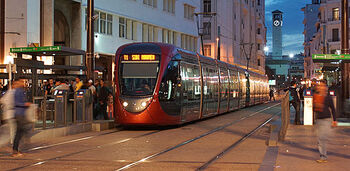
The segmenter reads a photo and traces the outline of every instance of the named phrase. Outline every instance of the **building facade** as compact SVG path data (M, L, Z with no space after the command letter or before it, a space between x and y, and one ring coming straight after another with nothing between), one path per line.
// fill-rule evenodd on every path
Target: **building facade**
M249 59L249 69L264 74L265 72L265 56L263 50L266 44L265 8L265 0L201 0L201 12L212 15L199 15L200 19L200 30L203 30L204 48L204 55L214 58L218 58L218 46L220 43L220 60L232 64L246 68ZM214 12L217 15L213 15Z
M301 9L304 13L304 18L303 22L304 26L304 44L303 42L304 48L304 52L305 56L304 63L304 77L309 79L315 77L315 68L319 68L319 66L315 66L318 64L312 62L312 55L313 53L317 53L318 47L314 47L316 43L311 43L314 39L314 41L319 40L319 34L315 34L320 30L320 24L317 24L319 19L319 12L320 4L319 0L312 0L312 4L308 4L304 7Z
M341 41L340 37L341 31L341 22L340 18L341 12L341 0L321 0L312 2L315 4L319 3L318 17L316 24L315 23L316 31L312 36L311 40L306 40L308 46L305 47L305 52L307 56L305 63L305 77L312 79L327 79L330 84L339 82L340 78L340 72L338 63L314 63L311 58L312 54L336 54L341 53ZM305 20L309 20L309 17L305 15Z
M194 13L200 11L200 3L190 0L95 0L94 20L96 69L105 80L111 81L114 67L114 55L118 47L126 43L141 42L162 42L172 44L191 51L199 51L199 46L197 30ZM2 58L5 63L13 59L16 55L10 53L10 48L17 47L25 47L33 45L48 46L59 45L79 49L86 50L87 0L5 0L5 32L9 32L5 36L4 56ZM82 65L83 60L82 57L48 57L52 64L69 65Z

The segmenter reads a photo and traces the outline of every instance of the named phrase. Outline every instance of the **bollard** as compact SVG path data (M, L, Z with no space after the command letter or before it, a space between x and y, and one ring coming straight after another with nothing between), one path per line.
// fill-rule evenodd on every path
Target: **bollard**
M313 100L312 91L310 90L306 90L304 93L304 125L313 125Z

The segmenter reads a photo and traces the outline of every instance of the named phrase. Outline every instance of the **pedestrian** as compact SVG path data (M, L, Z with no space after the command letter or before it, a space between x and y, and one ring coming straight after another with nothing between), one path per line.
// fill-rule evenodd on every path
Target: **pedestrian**
M107 113L107 104L109 95L113 95L112 94L108 88L104 85L104 80L102 79L100 79L100 87L97 93L97 97L99 108L98 106L99 111L98 113L103 116L105 120L109 120Z
M273 88L270 88L270 94L269 92L270 100L271 102L272 98L273 98L275 102L274 92Z
M54 81L51 77L49 80L49 83L46 85L45 90L45 95L52 95L53 91L54 87L55 89Z
M315 87L315 91L313 95L313 104L316 117L316 127L318 139L318 148L320 155L320 159L319 159L315 161L319 163L323 163L327 162L327 149L328 137L329 135L332 131L331 127L336 127L337 125L335 110L335 108L332 100L328 92L328 88L325 81L321 81L320 84Z
M294 124L297 125L301 125L300 116L300 101L299 94L297 89L297 85L295 81L291 81L291 84L289 88L289 100L295 110L295 115Z
M28 122L25 115L26 110L30 105L30 103L26 102L25 99L25 90L24 92L25 84L25 80L23 79L18 79L20 80L16 80L16 88L14 94L14 104L15 104L14 108L15 112L14 113L17 125L16 132L13 145L13 152L12 156L15 157L19 157L24 155L19 151L19 144L21 140L26 132Z
M81 89L82 85L83 87L83 83L78 76L77 78L76 76L75 81L74 92L76 92Z
M88 82L88 87L91 92L94 97L96 93L96 87L94 85L92 80L90 79Z
M58 79L56 81L56 88L55 86L54 91L59 90L66 90L67 92L70 91L70 86L66 84L67 83Z

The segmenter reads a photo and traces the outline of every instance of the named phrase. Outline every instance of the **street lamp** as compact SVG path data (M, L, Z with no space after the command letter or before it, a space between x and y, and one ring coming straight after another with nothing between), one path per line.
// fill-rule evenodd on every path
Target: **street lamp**
M270 47L265 46L264 48L264 52L267 54L268 54L269 48Z

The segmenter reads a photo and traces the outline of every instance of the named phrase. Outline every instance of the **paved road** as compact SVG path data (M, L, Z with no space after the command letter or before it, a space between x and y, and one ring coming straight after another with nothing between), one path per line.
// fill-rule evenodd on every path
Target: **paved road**
M59 138L38 144L32 144L26 148L28 152L22 158L13 158L3 149L0 150L0 170L119 170L195 170L211 159L275 114L281 113L280 105L276 103L270 103L256 106L249 108L193 123L184 125L180 127L158 130L154 129L148 130L126 130L116 129L103 132L93 132ZM217 160L207 167L207 170L257 170L262 162L266 149L266 140L269 135L267 125L261 128L249 138L228 152L221 158Z

